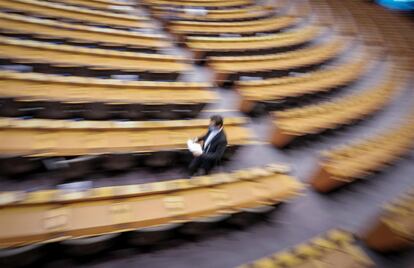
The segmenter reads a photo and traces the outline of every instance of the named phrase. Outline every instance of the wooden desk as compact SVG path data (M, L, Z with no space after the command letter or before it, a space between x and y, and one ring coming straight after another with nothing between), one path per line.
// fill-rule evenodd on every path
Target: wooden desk
M238 179L237 172L226 174L217 174L206 177L194 178L190 180L179 180L141 185L134 185L98 188L92 189L86 192L66 195L56 191L47 191L31 193L22 200L13 200L13 194L3 193L1 200L2 213L0 215L0 247L4 248L39 243L47 243L83 237L122 232L176 222L190 222L201 217L235 213L242 209L283 202L297 195L303 189L303 185L287 175L274 172L264 167L262 174L249 173L244 179ZM258 192L258 188L268 189Z
M299 23L300 19L294 17L284 16L279 17L274 17L242 22L208 22L186 21L173 21L169 23L168 27L170 31L179 34L203 35L214 34L248 34L264 32L275 32L285 28L294 26L295 24Z
M314 189L320 192L327 192L349 183L357 179L364 178L372 173L383 169L388 165L396 161L412 149L414 137L414 123L412 115L408 115L398 127L386 130L370 137L360 140L351 144L327 151L322 154L323 158L318 169L311 178L310 182Z
M367 54L353 61L338 65L333 68L311 72L305 75L296 77L291 77L273 78L254 81L236 81L235 86L241 97L240 110L246 113L250 113L258 102L281 100L291 97L304 96L302 95L326 91L348 84L356 80L371 69L373 55ZM371 65L366 63L371 61Z
M67 77L29 73L21 73L4 71L0 71L0 96L3 98L25 99L66 102L90 102L119 103L136 103L146 105L156 104L187 103L208 103L216 101L217 97L213 92L206 90L211 85L204 83L166 82L142 82L124 81L109 79L101 79L74 77ZM196 100L193 96L197 96Z
M38 35L44 35L52 37L64 38L104 43L118 44L124 46L129 45L139 47L146 47L158 49L162 48L166 48L171 45L164 35L154 34L148 34L111 29L105 29L101 28L67 23L50 20L34 18L14 14L0 13L0 29Z
M296 31L283 33L271 34L263 36L245 37L187 37L186 45L195 52L195 58L200 59L212 52L225 54L227 52L238 52L271 49L286 47L303 44L312 40L321 34L321 28L310 26Z
M149 54L129 52L122 52L110 50L100 49L81 48L67 45L58 45L32 41L21 40L12 38L0 37L0 57L4 58L28 60L58 64L68 64L77 66L102 67L109 69L119 70L134 70L138 72L146 71L153 72L183 72L189 70L191 66L185 63L185 59L181 57L157 54Z
M149 22L147 18L122 14L118 14L106 12L85 9L59 4L42 1L30 0L8 0L4 1L0 1L0 8L19 10L25 12L44 15L86 21L92 23L104 24L116 26L143 28L153 28L153 25Z
M278 71L299 68L322 63L337 56L350 46L350 42L347 42L343 39L339 38L332 41L309 47L288 52L254 56L228 56L208 57L207 61L209 66L215 70L215 78L216 84L221 84L226 81L238 80L240 74L254 74L255 72Z
M65 156L93 155L111 153L135 153L165 151L177 151L186 149L188 139L202 134L208 124L208 120L186 120L151 122L123 122L97 121L84 121L38 120L15 120L5 118L0 124L0 135L2 142L0 146L0 154L7 155L36 155L44 157ZM243 125L245 121L239 118L227 118L226 123L226 130L229 146L237 146L249 144L252 138L250 132Z
M273 121L274 127L271 136L271 143L280 149L285 146L297 137L309 134L316 134L329 129L334 129L340 126L350 124L369 116L382 109L391 102L395 95L401 87L401 81L397 81L395 76L389 75L386 80L374 87L330 101L319 104L306 106L302 108L295 108L273 113L274 117Z

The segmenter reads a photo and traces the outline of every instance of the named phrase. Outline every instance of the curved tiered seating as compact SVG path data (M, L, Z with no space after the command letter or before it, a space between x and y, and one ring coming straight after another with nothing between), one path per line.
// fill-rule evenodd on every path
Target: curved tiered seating
M332 17L347 17L349 21L347 21L345 27L353 28L351 31L360 33L360 35L364 42L383 46L392 54L398 56L407 56L411 58L413 54L414 40L412 32L412 26L407 16L407 19L402 16L397 16L385 9L375 8L368 2L356 1L331 1L320 0L310 2L316 10L325 9L329 9L332 13Z
M374 267L375 265L371 259L357 246L352 234L341 230L336 230L334 229L321 236L316 237L305 243L297 246L289 250L276 253L270 256L255 261L250 264L240 266L240 268L276 268L280 267L301 268L336 267L340 268L361 267Z
M253 112L259 103L270 103L284 100L291 97L295 97L327 91L343 86L347 85L357 80L369 70L372 64L373 55L367 53L349 62L343 63L331 68L316 71L295 77L285 77L251 81L237 81L235 86L238 92L241 96L240 110L245 113L249 113Z
M155 50L169 47L170 45L165 36L158 34L148 34L121 30L109 29L103 29L98 27L94 27L43 19L36 18L14 14L0 13L0 32L11 33L17 35L31 35L44 38L48 37L51 39L55 38L60 39L67 39L73 42L91 42L109 46L119 45L123 47L142 48Z
M288 16L282 16L278 17L274 17L255 20L239 22L208 22L186 21L180 21L176 20L169 23L168 27L171 32L182 35L208 35L231 34L250 35L258 33L274 33L286 28L294 26L300 22L300 19Z
M321 64L337 56L345 50L349 45L345 39L337 38L332 41L301 49L283 53L253 56L209 57L208 60L208 64L215 72L215 80L217 85L223 85L225 82L237 80L244 75L263 75L275 73L284 73L303 68Z
M7 0L3 1L0 1L0 8L14 10L34 14L79 20L100 25L109 25L131 28L154 28L153 24L149 23L148 18L123 14L118 14L110 12L105 12L87 9L42 1L30 0Z
M21 157L35 161L50 157L106 156L111 155L130 155L128 162L136 162L140 159L144 162L151 162L162 161L161 165L171 165L181 160L175 156L187 151L187 140L202 134L209 121L205 119L177 121L156 121L152 122L140 121L121 122L101 121L75 121L53 120L22 120L5 118L0 121L0 134L2 142L0 148L2 172L13 174L15 170L23 170L15 165L7 167L8 160ZM246 122L241 118L226 118L226 132L228 136L228 155L234 153L237 148L251 142L250 132L242 125ZM20 159L21 165L26 164L25 159ZM149 156L155 159L147 160Z
M210 10L207 12L201 11L203 12L192 11L185 8L174 8L162 6L151 6L151 13L156 17L162 19L168 19L168 21L178 19L178 20L201 21L224 21L241 21L254 20L271 16L271 10L262 6L249 6L241 8Z
M145 77L147 75L149 80L168 80L172 81L176 79L180 73L184 72L190 69L190 65L186 63L184 57L156 54L149 54L117 51L105 49L100 49L82 48L66 45L59 45L33 41L21 40L13 38L0 37L0 58L13 61L32 63L46 63L50 65L44 72L55 72L67 66L71 67L84 67L90 70L102 71L101 73L113 74L118 70L128 73L140 74ZM81 68L75 68L74 71L78 71L77 75L88 76L88 72L85 73Z
M394 76L390 75L387 80L369 90L365 90L343 97L319 104L290 109L274 113L274 123L275 127L272 132L271 143L280 148L285 146L297 137L309 134L316 134L328 129L333 129L343 125L349 124L362 119L384 108L391 100L400 86L400 81Z
M385 206L383 213L379 217L373 226L364 236L365 243L371 248L383 252L401 250L414 245L414 187L411 190L402 195L395 201Z
M369 175L373 172L383 170L388 164L392 163L412 149L414 138L414 122L411 115L402 125L395 128L389 129L371 137L323 153L323 159L317 172L310 180L311 184L317 191L326 192L333 190L349 183L359 178L363 178Z
M225 8L236 7L240 7L247 6L252 4L252 0L238 0L216 1L185 1L165 0L144 0L143 3L149 6L155 5L175 7L201 7L209 9Z
M69 77L30 73L20 73L5 71L0 71L0 97L3 102L0 110L0 114L4 116L20 116L26 113L19 108L30 107L44 107L40 112L31 115L46 118L61 118L82 117L92 119L105 119L113 116L132 119L192 117L196 116L206 104L215 101L217 96L212 92L205 89L210 86L204 83L125 81L109 79L99 79L76 77ZM89 114L90 109L95 110L99 114ZM122 114L114 115L109 114L114 110ZM94 105L89 109L87 106L94 103L99 105Z
M270 167L249 169L234 172L194 178L190 180L177 180L139 185L135 185L95 188L81 192L49 191L32 192L27 194L8 192L1 194L0 235L0 247L4 249L38 243L43 244L72 239L70 240L115 233L127 232L174 223L184 223L219 215L231 215L249 209L281 203L297 195L303 189L303 185L291 177L280 172L278 167Z
M272 34L261 36L239 37L187 37L186 45L194 52L194 57L197 59L201 59L207 56L215 56L230 55L235 53L238 55L248 52L254 54L280 52L281 49L295 46L304 45L322 34L322 28L313 26L308 26L296 31Z

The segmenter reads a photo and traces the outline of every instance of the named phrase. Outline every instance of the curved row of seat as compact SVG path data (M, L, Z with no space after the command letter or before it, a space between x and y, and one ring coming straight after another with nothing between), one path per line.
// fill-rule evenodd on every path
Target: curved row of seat
M105 71L112 70L111 73L121 70L121 71L138 74L149 80L175 80L180 73L190 70L191 66L187 63L185 58L178 56L117 51L105 49L89 48L83 48L67 45L58 45L35 41L22 40L14 38L4 37L0 37L0 58L10 60L15 62L17 61L31 63L49 63L49 71L53 72L53 67L59 69L60 65L64 67L68 65L74 67L83 67L88 69Z
M253 35L257 33L275 33L287 28L292 27L300 23L301 19L295 17L285 16L276 16L278 17L273 17L241 22L209 22L187 21L178 21L180 20L171 21L167 26L170 31L176 34L183 35L189 35L193 36L208 35L233 34L239 34L243 36L248 35Z
M272 9L266 8L262 6L247 6L242 8L222 9L215 10L197 9L192 9L176 7L152 6L150 11L153 16L159 19L167 22L176 20L201 21L221 22L234 21L246 21L259 19L269 17L272 15Z
M358 120L361 120L384 108L391 100L400 87L405 78L398 79L396 75L398 71L394 70L395 74L389 76L386 80L371 88L323 103L296 108L289 109L273 113L273 118L274 128L271 135L271 143L280 149L293 141L297 137L309 134L316 134L328 129L334 129L340 126L350 124Z
M254 55L266 53L272 53L285 51L295 47L305 45L324 33L326 32L324 28L315 26L307 26L296 30L259 36L237 37L207 37L193 36L187 37L186 45L194 52L194 59L203 59L209 56L227 56L244 54L247 55Z
M0 148L1 159L0 164L2 174L11 175L33 171L40 168L43 160L53 158L50 163L57 168L61 176L74 177L85 174L100 168L104 170L125 170L138 165L157 167L170 166L187 161L190 156L187 152L187 140L203 134L205 126L208 125L208 120L158 121L151 122L141 121L118 122L108 121L76 121L31 119L27 120L3 118L0 121L0 134L2 141ZM224 158L228 158L241 146L251 144L253 136L244 125L246 121L242 118L227 118L226 123L226 130L229 144Z
M197 18L201 18L216 15L210 14L210 10L204 8L205 2L199 2L200 8L183 10L190 16L184 16L184 20L180 19L181 15L183 11L171 11L166 9L162 9L162 5L156 1L150 7L157 16L158 12L162 12L161 17L165 15L165 23L170 32L177 34L184 43L194 52L194 56L197 60L201 60L208 56L274 53L298 46L304 45L312 40L321 33L317 32L317 26L307 27L300 27L290 32L274 34L288 28L292 28L308 19L310 9L289 8L289 12L280 16L274 12L283 6L287 6L284 0L277 3L275 7L271 6L264 8L269 10L269 15L244 20L245 12L243 8L241 14L239 9L230 13L225 9L220 10L236 20L228 19L224 21L211 21L197 20L196 15L192 21L192 13L202 14ZM242 20L236 19L238 15L242 15ZM255 5L246 7L254 9ZM214 36L220 35L220 37L211 37Z
M288 72L295 71L312 66L317 66L330 60L336 57L351 47L352 43L348 40L343 38L337 38L332 40L308 47L283 53L270 54L254 56L234 56L208 57L208 65L215 71L215 84L222 85L227 82L232 81L239 80L241 76L248 76L250 75L255 77L259 76L263 77L276 75Z
M346 18L346 21L343 26L350 29L350 31L363 33L360 35L364 42L383 46L392 54L396 56L406 56L412 60L414 41L413 35L411 34L412 28L409 21L402 16L396 16L385 9L373 8L369 3L359 2L352 2L319 0L317 1L313 1L312 4L316 11L323 9L329 9L332 13L331 20L334 20L339 17ZM408 33L403 35L400 33ZM394 29L400 29L397 31Z
M262 168L255 168L194 178L190 180L177 180L147 184L94 188L83 191L57 190L27 193L17 192L6 192L1 194L0 239L1 255L12 254L14 248L37 243L42 245L66 240L81 246L81 241L92 239L96 236L126 232L132 232L136 238L145 233L147 228L161 228L166 225L198 222L208 224L210 219L219 217L218 221L240 214L259 214L272 209L272 205L278 204L298 195L305 186L283 172L278 165L272 165Z
M203 133L203 128L208 124L208 120L193 120L157 122L120 122L116 123L104 121L100 122L77 121L69 122L65 121L55 122L51 120L21 120L15 119L17 123L1 125L2 143L0 147L1 154L23 155L62 156L71 156L112 153L137 153L173 150L182 150L187 148L186 144L187 140ZM247 129L242 126L245 120L229 118L226 122L226 131L229 137L229 146L246 144L251 140L251 136Z
M128 7L133 5L132 2L126 1L101 1L81 0L52 0L58 2L65 4L82 6L82 7L98 9L107 10L112 12L120 10L122 11L123 10L116 7Z
M31 115L37 117L59 119L66 118L83 117L89 119L105 119L113 117L133 119L137 120L145 118L166 118L195 117L207 103L215 102L216 94L208 90L210 84L202 83L172 82L125 81L110 79L100 79L76 77L69 77L32 73L21 73L5 71L0 71L0 98L2 102L0 114L4 116L16 116ZM35 111L29 108L44 107Z
M376 52L371 53L365 53L352 60L343 63L337 64L332 67L311 72L309 72L299 76L295 76L247 81L237 81L235 85L237 92L241 95L240 110L245 113L253 113L259 104L265 104L270 110L273 103L279 104L280 102L289 98L330 91L337 88L350 84L356 81L372 69L376 56Z
M383 211L376 221L363 238L365 242L369 247L382 252L387 252L405 249L413 245L414 241L414 188L399 196L395 201L388 204L384 207Z
M6 0L0 2L0 8L23 11L28 13L49 16L65 18L79 20L97 24L100 24L132 28L152 28L155 26L150 23L148 18L123 14L118 14L111 12L106 12L87 9L77 7L73 7L61 4L46 2L47 1L27 0Z
M357 179L364 178L376 171L380 171L410 151L413 145L414 135L414 122L411 114L401 125L381 132L375 135L361 140L348 145L344 145L338 148L327 151L322 154L323 158L317 171L310 181L314 189L321 192L328 192L347 184Z
M130 47L138 49L151 49L156 50L170 47L171 44L164 35L156 34L149 34L112 29L105 29L101 28L62 22L25 16L16 14L0 13L0 28L2 32L5 32L24 35L30 35L36 37L40 36L43 38L48 37L51 39L66 39L83 43L89 42L102 44L109 48L116 45Z
M253 1L249 0L238 0L216 1L201 1L203 2L195 1L181 1L159 0L143 0L142 4L150 6L155 5L173 7L202 7L208 9L219 9L235 7L240 7L252 5Z
M333 229L322 235L313 238L308 242L298 245L291 249L279 252L267 257L255 261L250 264L239 266L241 268L277 268L288 267L295 268L304 267L308 268L331 267L346 268L355 267L366 268L376 266L370 258L357 244L351 233L337 229Z

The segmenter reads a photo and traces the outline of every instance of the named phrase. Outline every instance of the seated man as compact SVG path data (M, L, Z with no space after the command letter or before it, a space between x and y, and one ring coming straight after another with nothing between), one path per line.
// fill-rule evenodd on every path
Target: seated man
M189 171L191 176L197 173L197 175L204 175L208 174L211 170L217 163L222 157L226 149L227 144L227 140L226 135L223 129L223 119L220 115L215 115L210 118L210 123L208 131L205 135L197 138L195 138L195 142L203 142L202 147L202 153L193 153L194 157L189 167Z

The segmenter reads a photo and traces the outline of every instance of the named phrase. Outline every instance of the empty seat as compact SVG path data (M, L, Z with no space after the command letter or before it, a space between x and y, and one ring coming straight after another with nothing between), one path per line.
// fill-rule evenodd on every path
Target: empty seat
M66 104L57 102L49 102L45 101L40 103L41 109L35 112L35 117L37 117L49 119L64 119L69 118L72 116L71 115Z
M56 166L56 170L61 177L68 179L81 178L88 174L95 169L98 161L97 156L80 156L76 157L66 160L57 159L54 164Z
M135 166L136 166L137 162L137 157L133 154L115 153L111 153L113 154L108 154L103 156L101 162L101 167L105 170L115 171L126 170L130 169Z
M0 158L0 173L4 175L12 176L19 175L35 171L36 169L40 168L40 164L37 160L36 158L20 156L6 155L2 155Z
M173 223L169 224L165 224L157 226L138 229L139 230L132 231L127 234L127 240L129 244L136 246L146 246L155 245L172 237L177 228L182 225L179 223Z
M221 215L217 215L209 217L192 220L191 222L186 223L180 228L180 232L186 235L193 236L203 235L203 234L207 233L209 229L216 227L219 223L221 223L225 221L232 216L230 215L232 214L219 214Z
M110 118L110 108L107 104L99 102L93 102L91 103L85 103L84 107L83 116L85 119L92 120L102 120Z
M12 248L0 249L0 265L7 267L24 267L33 263L43 257L42 254L42 244L34 244L30 245Z
M252 208L247 208L243 209L239 212L236 214L232 215L232 217L227 220L227 223L242 228L247 227L267 214L271 212L276 208L273 206L263 205L265 206L261 206Z
M99 253L107 249L113 244L113 240L119 235L115 233L113 234L109 234L90 237L82 238L70 239L62 241L60 244L64 248L64 252L69 255L76 256L87 256Z
M0 113L2 116L13 117L17 117L23 115L24 113L21 109L23 105L20 103L13 100L15 99L9 98L4 98L0 99Z

